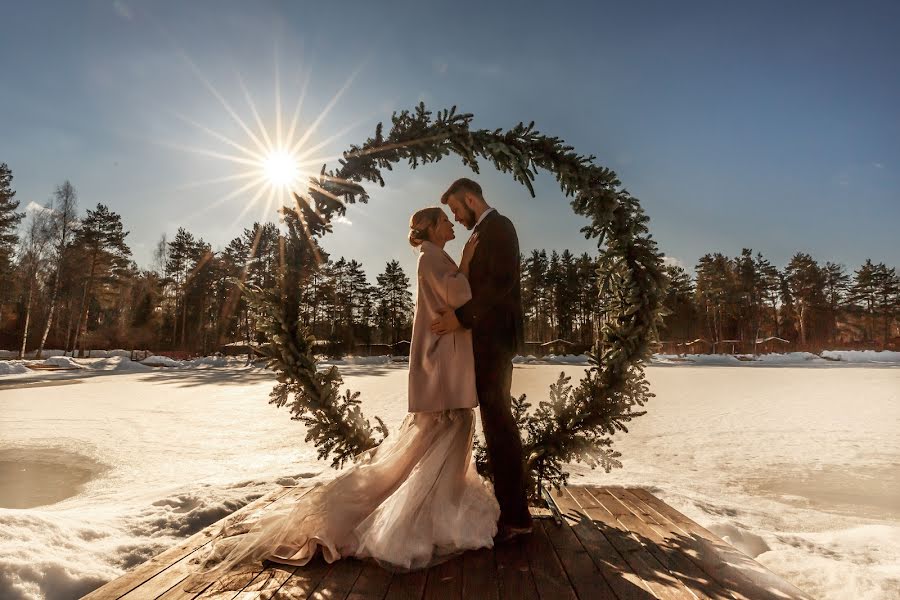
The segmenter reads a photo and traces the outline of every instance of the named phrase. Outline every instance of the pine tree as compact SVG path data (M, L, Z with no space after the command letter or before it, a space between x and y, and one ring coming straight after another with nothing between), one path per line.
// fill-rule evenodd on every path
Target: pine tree
M11 289L10 283L12 272L12 259L18 239L16 231L20 222L25 214L16 212L20 202L14 199L16 193L12 188L13 173L6 163L0 163L0 289ZM5 299L5 293L0 299L0 305Z
M87 210L87 215L82 221L74 240L78 250L86 257L88 274L84 286L71 350L73 353L81 340L81 355L84 356L84 335L88 328L88 312L95 294L95 281L99 281L102 287L107 288L126 272L130 263L131 251L125 241L128 232L124 230L120 215L110 211L104 204L98 204L95 210Z
M401 340L401 336L410 318L413 307L412 296L410 290L410 281L397 260L387 262L384 272L377 276L378 294L380 302L380 314L387 338L391 344L396 344Z
M172 344L183 347L185 342L185 331L187 314L186 293L189 277L198 260L199 247L198 242L190 232L180 227L177 231L175 238L168 244L168 253L166 265L166 281L171 285L174 302L172 318ZM179 330L179 320L181 326Z
M837 330L837 322L838 312L844 303L849 289L849 278L845 270L844 265L833 263L828 261L823 269L824 283L824 291L829 313L828 320L828 338L829 342L834 343Z
M547 274L548 262L546 252L534 250L526 261L524 267L521 271L523 279L522 286L523 301L526 323L526 327L530 327L530 336L537 341L545 341L546 315L546 292L545 285Z
M786 269L786 279L797 321L799 325L800 344L805 347L811 338L811 323L814 311L822 307L825 303L825 277L817 262L807 253L797 253L792 258Z
M599 324L600 300L597 290L599 279L597 271L598 266L596 260L585 252L576 260L576 282L578 293L577 297L579 318L579 340L584 346L593 347L594 342L599 336Z
M873 278L875 295L874 310L882 316L883 328L882 334L883 344L886 346L890 337L891 327L900 302L900 281L895 268L889 268L883 263L878 263L875 267Z
M669 335L677 340L686 341L693 338L693 325L697 317L697 312L694 301L695 291L693 283L690 277L684 269L678 265L668 264L665 269L668 280L668 285L664 305L668 313L664 318L663 326L667 330Z
M699 260L696 269L696 293L699 305L706 316L707 329L711 338L717 343L725 339L734 321L734 311L736 291L735 276L732 261L720 253L703 255Z
M850 300L862 309L865 316L864 320L866 341L874 340L875 336L874 332L875 326L874 322L876 311L877 293L876 268L871 259L866 259L864 264L854 272L854 278L850 292Z
M757 270L757 266L751 249L744 248L735 262L738 301L739 301L739 324L740 340L752 340L754 349L760 333L763 301L762 279L761 275Z
M754 264L755 270L758 276L758 284L760 296L764 303L768 303L771 307L772 323L773 328L772 332L775 337L781 337L780 321L778 310L778 305L780 297L781 283L781 278L778 269L774 266L758 251L754 260Z
M19 205L19 201L14 199L16 192L12 188L13 173L6 163L0 163L0 324L5 323L4 312L4 306L16 296L15 290L18 277L15 269L13 259L18 241L17 228L25 213L15 212ZM31 282L22 281L31 291Z

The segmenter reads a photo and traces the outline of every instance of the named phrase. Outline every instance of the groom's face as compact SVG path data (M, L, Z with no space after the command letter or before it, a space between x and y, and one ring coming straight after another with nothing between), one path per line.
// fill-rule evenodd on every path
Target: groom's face
M455 220L470 230L475 226L477 219L475 212L467 204L465 198L465 194L454 194L447 199L447 203L455 218Z

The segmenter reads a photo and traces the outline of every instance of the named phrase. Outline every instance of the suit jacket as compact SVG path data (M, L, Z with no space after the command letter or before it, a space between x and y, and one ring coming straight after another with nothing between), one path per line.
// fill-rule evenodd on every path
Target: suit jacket
M523 347L523 312L521 298L520 260L517 234L511 221L495 210L485 216L472 233L478 233L478 244L470 265L469 277L472 299L455 310L458 319L463 326L472 330L473 342L476 348L488 348L514 354Z

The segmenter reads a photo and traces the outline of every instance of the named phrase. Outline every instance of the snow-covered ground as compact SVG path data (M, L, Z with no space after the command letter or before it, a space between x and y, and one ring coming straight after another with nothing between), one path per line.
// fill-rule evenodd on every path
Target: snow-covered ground
M0 376L0 507L0 523L0 598L75 598L222 517L277 484L334 476L304 439L302 426L265 401L274 381L270 372L229 359L155 368L116 357L74 361L83 369ZM656 396L617 444L626 466L609 474L574 465L572 483L589 482L645 486L662 499L730 541L817 598L889 599L900 594L900 363L879 357L873 364L817 359L738 361L709 369L705 359L684 362L682 357L660 357L646 370ZM363 410L396 428L405 414L406 367L403 363L348 361L341 366L347 385L362 392ZM562 369L577 379L583 368L573 356L569 365L534 364L526 359L515 368L513 390L537 402Z

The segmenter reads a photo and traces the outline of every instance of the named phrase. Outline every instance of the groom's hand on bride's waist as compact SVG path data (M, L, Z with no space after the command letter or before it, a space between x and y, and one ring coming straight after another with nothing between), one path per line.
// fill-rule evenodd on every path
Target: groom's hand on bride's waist
M456 316L455 311L449 309L448 311L440 313L440 317L432 321L431 328L432 332L439 335L443 335L452 332L462 327Z

